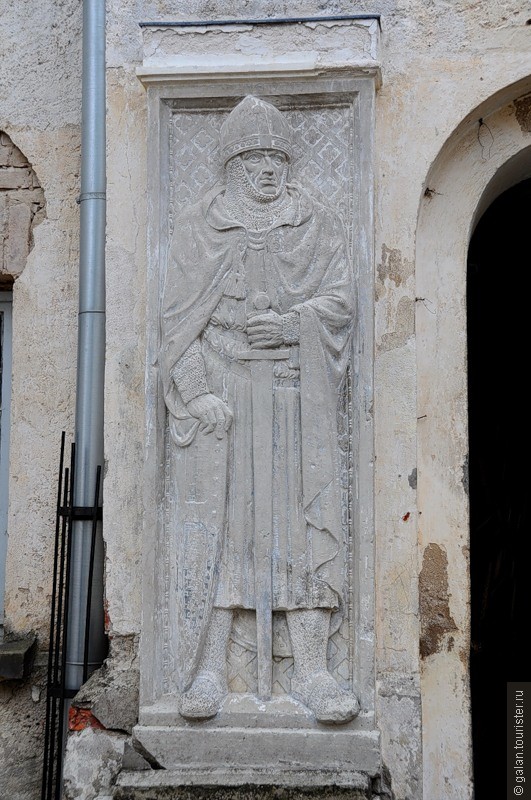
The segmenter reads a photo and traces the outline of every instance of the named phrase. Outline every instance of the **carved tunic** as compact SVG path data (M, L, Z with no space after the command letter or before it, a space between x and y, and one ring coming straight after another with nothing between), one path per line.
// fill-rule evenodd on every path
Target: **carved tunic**
M275 363L273 445L273 608L340 608L345 582L345 559L341 515L337 412L338 393L345 376L353 318L352 281L342 226L332 213L312 200L303 190L288 185L291 201L271 230L260 235L247 231L226 212L222 190L218 187L176 221L163 299L161 364L171 435L182 455L175 476L178 500L182 506L181 557L188 565L188 592L201 594L202 599L195 599L195 617L199 606L206 607L200 617L206 621L209 607L254 608L253 494L261 488L253 486L251 381L248 363L237 358L249 345L246 332L247 316L259 291L269 295L272 309L283 316L284 346L290 345L290 359ZM186 402L208 390L227 402L235 417L232 425L223 441L198 432L198 422L186 411ZM210 553L201 565L201 545L192 545L202 537Z

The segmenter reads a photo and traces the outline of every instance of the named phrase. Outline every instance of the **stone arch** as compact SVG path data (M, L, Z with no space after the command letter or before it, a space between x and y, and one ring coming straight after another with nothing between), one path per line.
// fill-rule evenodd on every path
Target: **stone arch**
M0 289L9 289L14 281L21 273L24 268L28 254L33 246L32 228L43 219L45 214L45 206L44 193L39 181L29 161L6 133L0 131Z
M435 547L446 567L444 586L449 620L453 623L442 630L438 647L421 651L421 677L425 797L436 796L436 787L455 785L462 793L463 775L468 775L468 797L472 797L470 705L469 692L469 590L469 538L466 296L468 247L473 230L484 211L505 189L531 175L531 80L530 76L499 91L470 112L445 143L427 174L419 207L416 241L417 439L420 563L429 568ZM423 596L422 572L420 586L421 629L424 642L428 641L439 610L429 593Z

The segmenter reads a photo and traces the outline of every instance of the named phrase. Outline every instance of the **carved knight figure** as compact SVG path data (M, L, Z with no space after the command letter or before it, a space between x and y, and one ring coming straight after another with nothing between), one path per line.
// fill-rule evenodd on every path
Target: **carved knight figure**
M256 614L258 696L267 700L271 694L272 618L285 613L294 664L290 694L321 722L340 723L353 719L360 709L357 697L339 685L326 666L332 616L343 612L346 579L346 554L342 531L337 412L339 394L345 379L353 327L353 283L344 230L338 216L288 179L292 149L292 132L284 115L271 104L248 95L230 112L221 129L220 144L226 178L176 219L163 295L161 365L172 447L179 450L180 466L175 477L175 495L180 515L177 536L179 555L179 648L185 665L179 713L187 719L206 719L219 713L227 694L227 650L235 615L242 608Z

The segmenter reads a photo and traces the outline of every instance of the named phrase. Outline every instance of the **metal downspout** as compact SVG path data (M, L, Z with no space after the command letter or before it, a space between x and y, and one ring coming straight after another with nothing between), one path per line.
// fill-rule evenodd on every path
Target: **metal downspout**
M83 0L82 127L81 158L79 297L76 413L75 426L76 466L74 490L75 505L89 507L94 503L97 466L103 467L104 446L103 441L104 376L105 358L105 300L106 148L105 121L106 104L105 85L105 0ZM79 689L83 682L83 668L88 581L90 564L91 522L77 521L73 524L71 556L71 580L68 605L68 625L66 655L66 689L72 691ZM95 552L88 657L88 675L101 665L106 655L103 604L103 542L100 524L97 536Z

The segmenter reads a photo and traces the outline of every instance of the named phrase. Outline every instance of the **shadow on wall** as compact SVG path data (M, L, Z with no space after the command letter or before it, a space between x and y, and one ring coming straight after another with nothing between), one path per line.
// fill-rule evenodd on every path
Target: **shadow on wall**
M471 687L475 785L475 800L505 796L506 726L506 682L525 679L529 673L526 644L531 601L529 570L531 548L529 510L529 471L528 446L530 422L528 384L529 297L530 281L529 254L529 210L531 206L531 180L524 180L503 193L493 202L480 219L470 243L468 263L468 346L471 536Z

